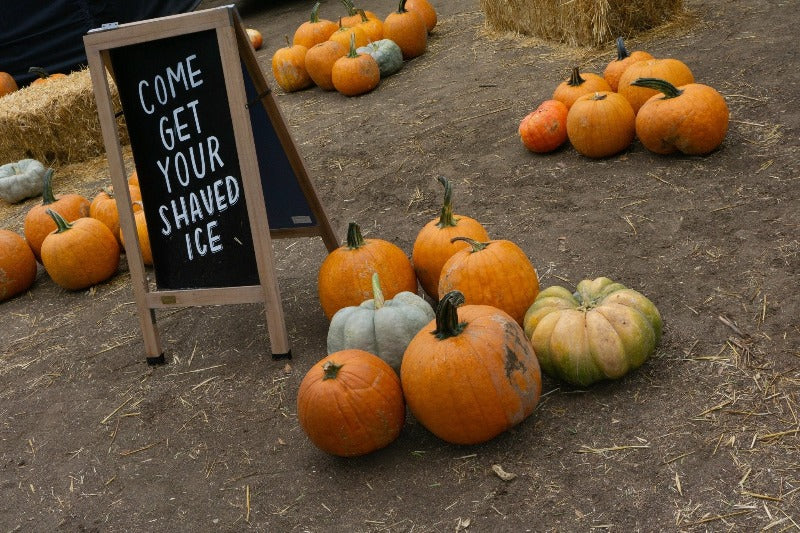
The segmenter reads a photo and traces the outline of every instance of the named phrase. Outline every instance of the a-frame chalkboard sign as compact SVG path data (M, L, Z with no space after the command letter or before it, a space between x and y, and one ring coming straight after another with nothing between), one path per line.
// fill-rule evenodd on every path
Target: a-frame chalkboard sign
M271 238L320 236L329 252L339 245L266 81L234 5L184 14L120 25L108 24L83 36L123 234L148 363L157 364L165 362L154 314L159 308L264 302L273 358L292 357L275 272ZM120 99L137 172L153 258L154 283L148 282L137 236L120 139L108 74L113 78Z

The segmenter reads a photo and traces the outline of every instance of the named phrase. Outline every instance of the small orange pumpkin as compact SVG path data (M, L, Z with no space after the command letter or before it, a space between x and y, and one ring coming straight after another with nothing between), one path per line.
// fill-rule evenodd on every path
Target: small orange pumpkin
M351 40L354 40L356 44L356 48L366 45L369 41L366 31L361 27L357 25L353 26L341 26L328 38L343 45L347 49L349 49Z
M347 96L354 96L366 93L377 87L380 81L380 69L376 60L370 54L358 54L355 35L351 34L351 40L348 54L336 60L331 71L331 80L334 87L337 91Z
M453 238L458 236L469 237L477 241L489 241L489 236L486 230L480 222L467 216L453 214L452 197L452 186L449 180L440 176L438 180L444 187L444 197L440 216L428 222L418 233L412 248L412 262L418 279L424 291L434 300L438 299L439 280L442 268L449 258L458 251L470 247L467 243L460 241L451 242Z
M61 215L68 223L80 218L89 216L90 206L90 201L81 195L72 193L56 197L53 192L52 183L53 169L49 168L45 174L44 179L42 204L32 207L25 216L24 223L24 234L37 260L41 262L41 246L46 236L57 228L52 218L46 213L50 209Z
M566 124L568 109L562 101L550 99L543 102L533 111L523 118L519 125L518 132L524 146L529 150L536 153L548 153L563 145L567 138Z
M616 58L607 64L603 74L604 79L607 81L612 91L618 91L619 80L624 71L632 64L638 61L653 59L655 58L649 53L644 51L639 51L629 52L625 46L624 41L622 37L618 37L616 42L617 54Z
M635 117L632 107L624 97L617 93L606 91L587 94L579 98L570 109L567 118L567 132L570 142L577 151L586 157L595 158L601 158L613 155L627 148L633 141L635 134Z
M263 36L260 31L254 28L246 28L246 33L251 44L255 50L259 50L263 44Z
M367 37L367 43L379 41L383 38L383 22L378 18L369 18L363 9L359 9L358 12L362 20L354 26L361 28L365 33Z
M427 31L429 34L433 30L437 23L437 14L434 7L432 5L428 0L407 0L406 7L408 10L417 12L423 20L426 26Z
M287 92L292 92L304 89L314 84L305 68L305 56L307 52L307 47L298 44L290 45L287 38L287 46L279 49L273 54L272 61L272 69L275 79L281 88Z
M99 220L109 227L109 228L115 236L119 236L119 215L117 203L113 191L113 187L109 187L103 189L95 195L90 204L89 211L89 216ZM132 202L136 202L133 207L134 210L141 210L141 194L138 186L129 185L129 192Z
M330 35L338 29L337 23L331 20L320 18L319 13L320 2L316 2L313 6L309 20L301 24L296 30L293 37L293 44L304 46L309 49L313 46L329 39Z
M688 66L681 61L673 58L664 58L639 61L633 63L624 71L620 78L617 92L625 97L630 103L636 114L643 104L651 97L660 92L650 88L633 85L634 81L639 78L656 78L665 80L677 87L694 82L694 77Z
M561 101L569 109L578 98L586 94L598 91L611 91L610 87L603 77L593 73L587 72L580 72L579 66L575 66L572 70L570 77L558 85L553 94L552 99Z
M400 0L397 11L390 13L384 20L383 31L384 37L393 41L400 47L403 53L403 58L407 60L422 55L427 49L427 28L423 19L416 11L408 10L406 6L407 0Z
M37 262L29 246L23 237L12 230L0 229L0 301L5 301L28 290L34 282L37 274Z
M80 218L70 223L53 210L47 209L47 214L53 218L56 229L45 238L41 248L42 264L55 283L68 290L78 290L90 287L111 278L118 269L120 258L120 249L117 240L105 224L95 219L88 217Z
M18 90L18 85L13 77L9 73L5 72L0 72L0 97Z
M348 49L337 41L327 40L311 47L306 54L305 59L305 68L314 83L324 90L329 91L335 89L332 79L332 71L334 63L340 58L347 55Z
M33 80L30 85L39 85L50 82L54 80L67 77L65 73L50 73L44 69L40 67L30 67L29 70L30 73L36 73L39 77Z
M348 228L346 245L340 247L329 254L322 262L318 276L318 288L320 304L329 321L339 309L350 306L356 306L373 297L372 282L372 273L378 273L385 298L390 299L402 291L417 293L417 281L412 264L402 249L389 241L378 239L364 239L357 223L351 222Z
M362 17L359 11L364 11L364 15L369 19L376 19L380 20L378 16L373 12L357 8L351 0L341 0L341 2L345 7L347 12L346 16L340 18L339 22L341 26L350 27L355 26L362 22Z
M668 154L677 151L690 155L705 155L718 148L726 136L729 120L729 110L723 96L713 88L703 84L693 83L677 87L666 81L652 78L641 78L634 81L631 85L658 90L660 93L648 99L640 109L635 122L637 136L647 149L660 154Z
M137 209L134 214L134 219L137 236L141 252L143 263L146 265L153 266L153 259L148 230L147 229L145 214L142 208L141 202L134 202L134 208ZM120 229L116 234L120 243L124 248L124 238Z

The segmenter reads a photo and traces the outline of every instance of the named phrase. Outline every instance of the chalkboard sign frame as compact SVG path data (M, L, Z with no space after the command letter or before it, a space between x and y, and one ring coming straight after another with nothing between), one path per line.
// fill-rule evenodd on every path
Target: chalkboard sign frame
M273 359L292 358L275 271L272 238L320 236L329 252L338 247L338 243L273 96L259 66L248 37L234 5L120 25L106 25L83 36L112 182L115 189L122 233L125 240L129 267L148 364L163 364L165 360L157 327L155 310L162 308L247 303L264 303ZM115 77L111 50L147 42L175 38L210 30L215 33L218 50L203 50L202 54L219 53L238 159L242 191L246 201L246 211L257 268L259 284L252 285L172 289L164 289L149 283L137 236L120 139L107 72ZM259 167L259 155L253 133L251 106L260 104L266 112L267 118L307 205L313 215L314 224L295 228L270 229L262 182L262 171ZM257 93L255 99L248 101L244 81L251 82ZM122 109L126 116L136 110Z

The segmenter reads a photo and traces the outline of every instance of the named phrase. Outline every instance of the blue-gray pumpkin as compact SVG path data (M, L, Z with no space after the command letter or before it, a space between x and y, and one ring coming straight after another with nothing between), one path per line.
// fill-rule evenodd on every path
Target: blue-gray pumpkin
M364 46L357 48L357 53L362 54L369 54L375 59L379 66L381 79L399 71L403 65L403 57L401 48L392 39L382 39L370 43Z

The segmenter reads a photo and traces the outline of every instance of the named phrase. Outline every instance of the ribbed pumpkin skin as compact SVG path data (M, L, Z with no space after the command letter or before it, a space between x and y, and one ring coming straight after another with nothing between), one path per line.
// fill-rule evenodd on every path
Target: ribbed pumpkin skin
M305 67L307 72L313 81L322 89L328 91L334 90L334 86L332 80L332 69L334 64L339 58L344 57L347 53L347 49L337 41L327 40L311 47L306 54L305 59Z
M299 423L311 441L321 450L337 456L348 457L363 455L387 446L398 437L405 420L405 406L399 378L387 363L376 356L365 351L352 349L340 351L329 355L318 362L308 371L300 385L297 397L297 414ZM334 378L325 379L327 362L340 366Z
M647 149L660 154L669 154L677 151L690 155L705 155L717 149L726 137L729 121L729 110L723 96L712 87L701 84L689 84L677 88L682 94L673 98L667 98L660 93L650 98L640 109L635 121L636 133L641 142Z
M397 11L391 13L385 18L383 28L383 37L392 40L400 47L403 53L403 58L407 60L421 55L426 51L427 45L427 27L422 17L415 11L406 10L406 0L401 0Z
M375 59L370 54L356 54L353 48L354 57L350 54L337 59L332 68L331 77L334 88L339 92L347 96L357 96L368 92L377 87L380 81L380 69Z
M89 216L103 222L112 232L118 239L121 245L120 234L119 214L116 200L113 194L113 187L110 187L106 190L100 191L93 199L90 204L89 211ZM141 202L141 193L138 186L129 185L129 192L132 202ZM141 210L140 206L134 206L133 210Z
M526 335L530 338L543 371L547 374L578 386L586 386L604 379L616 379L641 366L654 351L662 333L662 319L656 307L644 295L604 277L591 280L582 280L574 294L564 287L552 286L542 291L526 314L524 325Z
M0 301L4 301L24 292L32 285L35 280L37 272L37 262L29 246L23 237L13 231L0 228Z
M574 67L570 78L560 83L554 91L552 99L560 101L569 109L577 99L586 94L601 91L611 91L610 87L603 77L597 74L586 72L580 72L578 67Z
M84 217L73 221L69 229L62 232L53 232L46 237L42 245L42 262L48 274L60 286L69 290L80 290L107 280L116 273L120 259L120 249L116 238L104 223L89 217Z
M541 392L541 371L535 354L521 327L506 313L494 307L481 305L464 305L458 309L458 322L467 324L459 334L443 339L437 338L433 333L437 326L435 320L423 328L411 342L405 352L401 369L401 381L408 408L420 423L439 438L454 444L478 444L489 440L521 422L531 414L538 402Z
M570 109L567 118L567 132L570 142L577 151L586 157L595 158L602 158L616 154L630 146L635 136L635 115L632 108L626 99L617 93L609 92L600 92L585 95L577 100Z
M694 77L688 66L679 60L672 58L654 59L634 62L624 71L619 80L617 92L628 100L636 114L645 102L654 95L659 94L656 90L642 87L632 86L632 82L639 78L657 78L666 80L676 86L686 85L694 82Z
M524 252L513 242L506 240L489 240L483 249L477 251L471 246L456 252L444 265L441 272L438 290L439 299L450 291L457 290L463 293L467 304L477 304L488 305L501 309L510 315L520 325L526 312L535 299L539 291L538 275L533 265Z

